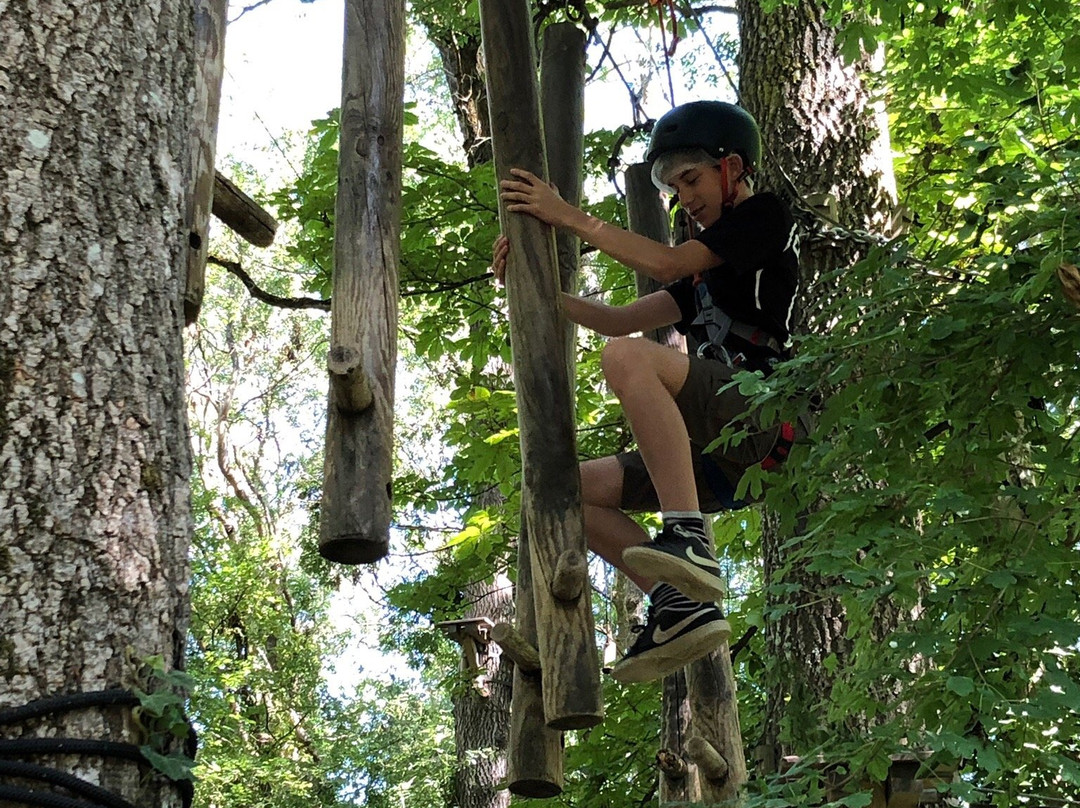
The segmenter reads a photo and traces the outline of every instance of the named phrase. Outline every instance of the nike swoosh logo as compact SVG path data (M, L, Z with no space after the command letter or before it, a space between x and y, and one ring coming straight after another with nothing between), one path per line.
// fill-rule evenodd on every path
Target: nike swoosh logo
M716 569L719 573L720 567L718 561L708 556L703 556L698 554L693 547L687 547L685 553L686 557L697 565L709 567Z
M654 630L652 640L657 645L661 645L676 635L701 616L710 612L711 608L702 608L665 630L657 626Z

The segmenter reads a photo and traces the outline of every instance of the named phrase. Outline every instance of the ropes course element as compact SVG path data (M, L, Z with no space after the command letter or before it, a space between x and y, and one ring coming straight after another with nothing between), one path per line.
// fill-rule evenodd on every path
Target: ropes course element
M675 54L680 38L678 32L678 22L674 0L649 0L649 4L656 7L657 11L662 44L664 55L669 94L669 101L673 108L676 104L671 65L671 59ZM667 39L667 33L665 25L664 10L665 4L670 12L671 32L671 41L669 46Z
M7 758L47 755L81 755L125 760L153 767L138 745L111 741L48 737L25 737L14 739L0 739L0 776L38 781L59 787L92 801L88 802L52 792L0 784L0 801L51 808L135 808L127 800L103 788L64 771L52 767L11 760ZM140 700L133 692L120 688L79 693L42 698L22 706L0 710L0 727L16 725L50 715L58 715L91 708L119 707L130 708L140 705ZM159 771L180 790L184 808L190 808L193 798L193 783L189 780L176 780ZM196 736L192 728L185 745L185 753L190 759L195 755Z

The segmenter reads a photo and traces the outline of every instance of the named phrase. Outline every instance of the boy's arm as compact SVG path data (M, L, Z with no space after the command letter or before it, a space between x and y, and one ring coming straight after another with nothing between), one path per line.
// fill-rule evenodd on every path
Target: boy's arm
M510 169L516 180L504 180L500 184L507 211L526 213L556 227L566 229L621 263L662 283L668 283L716 267L722 260L699 241L689 241L674 247L667 246L646 237L624 230L588 214L562 199L554 188L546 184L533 174L522 169Z
M681 312L672 295L665 291L661 290L649 294L627 305L615 307L589 299L562 293L562 305L567 318L582 326L605 336L614 337L655 329L674 324L681 319Z

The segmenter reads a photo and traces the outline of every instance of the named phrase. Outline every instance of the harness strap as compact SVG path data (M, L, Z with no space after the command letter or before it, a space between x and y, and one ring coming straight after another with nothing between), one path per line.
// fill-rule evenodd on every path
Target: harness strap
M711 348L717 351L722 359L730 365L734 364L724 345L730 333L753 345L767 348L775 353L780 354L783 348L778 340L763 330L750 324L735 320L714 303L706 281L699 276L695 281L694 289L698 299L700 312L691 325L704 325L709 341L698 347L698 355L702 356Z
M780 433L776 441L768 456L762 461L760 465L763 470L768 471L774 468L781 463L787 458L794 443L794 428L792 422L782 422L780 429Z

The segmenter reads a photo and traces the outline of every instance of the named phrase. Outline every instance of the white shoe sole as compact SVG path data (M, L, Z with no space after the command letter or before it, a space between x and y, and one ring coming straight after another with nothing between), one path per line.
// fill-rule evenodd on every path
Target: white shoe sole
M715 602L723 599L726 591L715 576L703 570L698 569L689 562L681 560L669 553L644 545L628 547L623 553L623 562L635 573L651 579L670 584L689 598L702 602Z
M662 647L655 649L646 656L639 656L620 661L611 671L611 676L618 681L628 683L646 682L661 679L715 650L731 636L731 630L729 622L723 619L710 622L674 639Z

